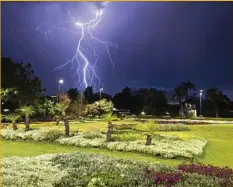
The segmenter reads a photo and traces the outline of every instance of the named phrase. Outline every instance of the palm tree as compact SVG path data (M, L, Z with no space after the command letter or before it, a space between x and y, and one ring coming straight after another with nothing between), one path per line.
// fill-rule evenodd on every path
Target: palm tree
M191 89L195 90L195 86L192 82L188 81L187 82L183 82L178 86L174 89L173 94L173 98L174 98L178 99L180 108L181 108L182 100L185 98L187 101L189 94L189 89Z
M110 142L111 140L112 135L113 131L114 124L113 126L112 122L116 117L111 114L113 113L109 113L107 114L106 114L104 118L106 122L107 120L108 124L108 129L106 138L106 142Z
M189 94L189 90L191 89L195 91L196 87L195 88L195 84L191 83L193 82L188 81L186 82L181 83L181 85L183 85L185 92L185 98L187 101Z
M15 113L11 113L13 114L10 114L6 116L5 117L6 120L11 121L11 122L13 126L13 130L17 130L18 129L16 123L16 122L21 116L22 115Z
M32 106L24 106L19 109L19 110L24 117L25 115L25 131L29 131L30 129L30 116L31 116L33 115L35 111L34 111Z
M69 136L69 124L68 120L66 116L66 110L67 110L69 106L69 102L59 102L61 103L57 103L55 106L55 110L57 110L61 116L64 122L65 128L65 135L68 136Z
M152 144L152 140L153 134L157 129L157 127L155 123L151 120L150 120L146 123L146 127L145 130L146 128L146 133L147 137L146 140L146 144L144 145L151 145Z
M181 109L182 101L182 100L185 96L185 89L183 85L179 85L181 86L176 87L173 92L173 96L171 96L175 99L178 99L179 105Z

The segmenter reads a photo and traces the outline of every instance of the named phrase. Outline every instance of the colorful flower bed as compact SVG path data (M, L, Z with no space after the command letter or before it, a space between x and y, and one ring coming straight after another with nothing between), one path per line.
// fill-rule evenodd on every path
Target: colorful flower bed
M204 173L199 171L204 167L208 168L211 166L197 165L182 165L178 167L170 167L158 164L154 164L146 162L134 161L114 158L86 153L73 153L71 154L43 155L35 157L16 157L2 158L2 187L14 187L18 186L27 187L106 187L231 187L232 183L223 183L226 177L232 182L232 170L230 169L213 167L214 172L217 168L220 172L220 173L225 172L227 177L213 175L213 171L206 169Z

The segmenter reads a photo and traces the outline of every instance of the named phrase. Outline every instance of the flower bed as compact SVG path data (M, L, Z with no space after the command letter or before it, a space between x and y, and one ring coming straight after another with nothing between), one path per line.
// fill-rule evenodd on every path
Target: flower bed
M154 164L147 162L136 161L113 158L94 154L84 153L73 153L69 154L65 154L43 155L35 157L18 157L2 158L2 187L9 187L21 186L26 187L73 187L135 187L186 187L232 187L225 183L220 183L224 180L213 175L212 171L207 169L205 173L197 173L200 169L197 167L191 167L197 169L196 173L190 172L190 165L182 165L182 171L175 167L174 168L158 164ZM231 180L233 175L228 172L230 174ZM222 171L222 167L218 169ZM202 167L206 167L203 164Z
M179 157L192 158L202 154L207 141L205 140L191 139L193 140L180 140L180 139L163 136L155 136L152 141L152 145L148 146L145 145L145 140L138 140L132 141L133 138L135 138L135 135L128 137L127 141L106 142L106 136L98 132L80 132L70 137L64 137L61 131L50 128L42 128L38 130L29 131L25 132L23 130L19 130L15 131L10 129L2 129L1 134L2 138L13 140L20 139L27 140L40 141L45 140L58 142L59 144L66 145L71 145L79 147L88 147L105 148L114 151L136 152L143 153L156 156L160 156L166 158L172 158Z
M51 128L41 128L39 129L30 131L26 131L26 132L22 129L17 130L15 131L11 129L2 129L1 131L1 135L4 139L11 140L21 139L25 140L42 141L44 140L49 141L53 141L62 136L64 133L63 131Z

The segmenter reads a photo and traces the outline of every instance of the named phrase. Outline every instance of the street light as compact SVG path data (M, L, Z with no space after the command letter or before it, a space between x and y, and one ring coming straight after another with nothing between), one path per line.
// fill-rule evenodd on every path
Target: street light
M57 82L59 83L58 86L58 103L60 99L60 90L61 84L65 83L64 82L63 79L61 79Z
M201 110L202 106L201 108L202 102L202 96L203 90L199 90L200 98L200 117L201 115Z
M103 88L100 88L100 101L101 99L101 93L103 90Z

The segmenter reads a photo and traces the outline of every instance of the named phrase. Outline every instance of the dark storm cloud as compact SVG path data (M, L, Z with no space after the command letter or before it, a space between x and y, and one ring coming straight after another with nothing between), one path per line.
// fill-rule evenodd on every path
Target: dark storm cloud
M108 3L104 10L104 15L102 20L93 32L97 36L104 40L109 40L117 43L120 49L111 49L111 53L115 64L114 72L111 71L112 67L107 56L104 51L97 70L104 84L105 91L112 93L119 91L124 86L136 87L140 86L163 87L171 88L177 85L182 81L189 80L195 83L197 87L205 89L214 85L227 91L232 90L233 81L232 76L232 48L233 34L232 3L230 2L158 2L144 2L132 3L128 2L116 3ZM69 9L74 16L82 21L92 19L96 10L104 8L104 4L100 2L86 3L46 2L34 3L26 2L22 3L4 2L2 6L2 55L17 58L31 62L35 68L37 73L41 77L45 87L51 92L57 90L56 77L63 76L66 80L66 86L76 86L76 80L69 77L69 67L62 72L51 73L54 68L69 59L75 52L77 41L77 36L54 30L49 38L50 42L47 41L44 35L35 31L36 26L45 22L56 23L66 20L68 16L67 9ZM30 32L17 32L20 30L30 30ZM49 26L44 26L42 29L46 30ZM10 19L14 16L14 20Z

